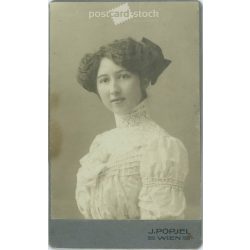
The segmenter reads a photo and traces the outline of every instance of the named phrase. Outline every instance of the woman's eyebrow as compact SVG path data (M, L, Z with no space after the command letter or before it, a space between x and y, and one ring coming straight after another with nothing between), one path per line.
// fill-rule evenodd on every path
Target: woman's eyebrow
M115 71L114 74L119 74L123 72L129 72L125 69L120 69L122 70ZM109 75L107 74L102 74L98 76L97 75L97 79L101 77L106 77Z
M97 75L97 79L101 77L105 77L109 75L107 74L102 74L98 76Z
M122 72L128 72L126 69L122 69L117 71L116 70L115 74L118 74Z

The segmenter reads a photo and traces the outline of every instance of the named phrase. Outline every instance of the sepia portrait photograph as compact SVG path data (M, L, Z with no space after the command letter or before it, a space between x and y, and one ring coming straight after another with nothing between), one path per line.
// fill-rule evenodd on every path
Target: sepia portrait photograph
M50 26L49 125L50 219L89 220L201 220L201 154L200 131L200 100L201 78L200 19L199 4L195 1L180 2L131 2L125 3L113 2L55 2L50 4Z

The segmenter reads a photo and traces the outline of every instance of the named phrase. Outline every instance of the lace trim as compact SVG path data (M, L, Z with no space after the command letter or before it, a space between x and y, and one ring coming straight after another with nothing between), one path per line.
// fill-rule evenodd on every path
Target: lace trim
M124 168L117 168L107 169L107 170L100 173L99 176L99 177L103 177L118 176L126 176L139 175L139 162L134 162L130 167Z
M151 120L147 107L146 102L146 100L144 100L136 107L135 108L130 114L122 115L115 114L115 116L116 126L119 128L124 128L138 126L143 123L147 121Z
M143 185L147 186L158 185L167 185L172 186L178 188L183 188L184 182L176 179L170 178L165 178L149 177L145 177L141 179L143 180L142 181Z
M138 154L131 155L127 154L129 155L124 155L121 157L118 158L120 159L115 159L111 160L108 164L109 168L115 167L115 168L120 166L120 165L124 166L122 165L127 165L127 163L131 163L140 161L142 154L140 153L136 153Z

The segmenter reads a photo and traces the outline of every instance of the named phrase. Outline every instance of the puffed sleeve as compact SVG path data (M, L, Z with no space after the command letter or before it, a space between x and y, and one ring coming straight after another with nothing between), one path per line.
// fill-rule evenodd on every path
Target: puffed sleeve
M98 176L106 167L106 162L108 161L109 155L102 146L100 136L97 136L94 140L90 147L89 153L82 158L80 160L81 167L79 169L77 175L77 182L75 194L77 205L84 218L91 218L90 207L90 202L91 188L95 187Z
M183 189L183 185L188 172L188 157L186 149L180 140L169 136L164 136L151 141L146 149L141 162L140 172L142 180L142 188L139 195L139 204L141 216L141 219L184 219L184 212L186 205Z

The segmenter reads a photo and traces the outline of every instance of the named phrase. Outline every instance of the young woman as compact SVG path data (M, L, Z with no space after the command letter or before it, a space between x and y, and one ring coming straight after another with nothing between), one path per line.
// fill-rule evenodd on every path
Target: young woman
M144 37L140 43L130 37L126 39L116 40L110 44L102 47L95 53L85 55L81 61L78 73L78 81L86 90L96 93L102 102L114 115L117 127L96 136L90 148L89 153L80 160L81 166L77 175L76 200L79 209L85 219L183 219L186 205L183 189L183 185L188 172L188 159L187 152L181 141L171 136L151 119L147 107L147 87L156 83L158 76L171 64L169 60L165 59L159 46Z

